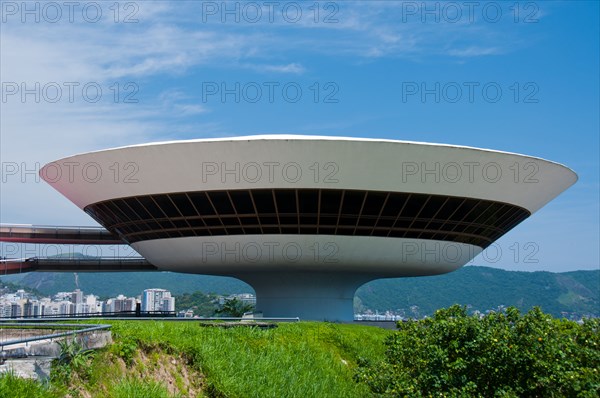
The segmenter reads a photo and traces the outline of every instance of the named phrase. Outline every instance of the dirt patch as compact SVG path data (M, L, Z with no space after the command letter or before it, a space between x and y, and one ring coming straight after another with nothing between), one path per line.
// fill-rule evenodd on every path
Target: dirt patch
M154 350L148 351L138 350L131 367L136 376L143 380L152 380L157 381L166 386L170 394L181 394L186 397L195 397L199 395L203 385L203 375L194 369L190 367L187 361L181 357L166 353L163 350Z
M113 384L127 378L139 380L144 384L151 382L156 382L164 386L171 395L186 397L194 397L201 396L204 385L204 376L196 370L183 358L159 348L146 348L138 348L130 363L126 362L115 354L108 351L101 352L96 360L102 361L106 366L106 373L91 379L82 378L80 374L74 373L70 381L66 398L92 398L98 396L108 396Z

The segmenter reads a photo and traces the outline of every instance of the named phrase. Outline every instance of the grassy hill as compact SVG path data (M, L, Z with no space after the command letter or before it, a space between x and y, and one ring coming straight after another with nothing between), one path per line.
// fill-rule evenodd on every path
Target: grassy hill
M576 317L584 315L600 316L600 271L577 271L561 273L507 271L488 267L468 266L455 272L444 275L415 278L400 278L376 280L363 286L357 291L356 300L360 310L368 309L381 312L389 310L403 312L408 316L431 315L436 309L456 304L469 305L474 310L484 311L502 306L514 306L524 311L536 305L554 316L561 316L566 312ZM79 286L85 292L91 292L102 297L110 297L119 294L138 296L145 288L158 287L170 290L176 295L198 291L221 294L253 292L250 286L234 278L161 272L157 273L79 273ZM38 290L47 295L62 291L72 291L75 287L73 273L31 273L22 275L2 276L0 281L17 283Z
M129 320L125 321L95 321L112 324L113 344L93 352L80 350L77 344L62 342L62 356L53 363L49 380L44 382L20 379L13 374L0 375L0 397L25 398L92 397L97 398L254 397L324 397L438 397L504 396L545 397L596 397L600 391L600 348L599 319L584 320L583 324L554 318L536 309L522 315L515 309L490 314L482 318L468 314L465 308L454 306L437 312L434 317L412 322L399 322L397 331L362 325L319 322L278 323L276 328L262 329L243 323L228 328L216 327L222 323Z
M281 324L276 329L200 327L197 322L121 321L111 322L115 343L97 352L92 358L80 358L67 367L55 369L50 384L45 385L21 380L0 378L0 395L15 398L80 396L85 397L147 398L178 397L317 397L348 398L369 396L367 384L357 383L353 378L360 358L375 361L383 359L385 347L383 341L392 331L369 326L306 322Z

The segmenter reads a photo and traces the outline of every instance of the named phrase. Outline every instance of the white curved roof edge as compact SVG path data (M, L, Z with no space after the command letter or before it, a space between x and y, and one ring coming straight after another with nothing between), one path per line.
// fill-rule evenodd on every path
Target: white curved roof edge
M517 156L541 161L557 165L565 168L573 173L577 181L579 178L576 172L564 164L539 157L512 152L452 144L437 143L402 140L338 136L301 135L289 134L257 134L259 135L238 136L207 138L203 138L180 140L160 141L129 145L80 153L62 158L49 163L54 163L63 160L69 159L77 156L123 149L159 145L208 142L244 141L259 140L313 140L343 141L366 142L373 142L403 144L444 147L462 149Z

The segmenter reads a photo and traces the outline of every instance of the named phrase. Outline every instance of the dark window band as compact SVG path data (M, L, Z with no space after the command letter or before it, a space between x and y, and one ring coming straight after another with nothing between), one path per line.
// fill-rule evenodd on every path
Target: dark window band
M485 248L529 216L530 212L518 206L494 201L448 196L410 193L352 190L314 189L254 189L249 190L203 191L148 195L108 200L87 206L84 210L106 228L129 243L145 240L194 236L211 236L253 234L314 234L393 237L440 240L472 244Z

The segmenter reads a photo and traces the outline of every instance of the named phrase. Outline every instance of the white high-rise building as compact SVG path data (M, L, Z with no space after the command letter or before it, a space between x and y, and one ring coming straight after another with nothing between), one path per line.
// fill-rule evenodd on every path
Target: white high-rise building
M75 304L79 304L83 303L83 293L80 289L76 289L71 295L71 302Z
M0 317L6 318L11 317L12 313L12 307L11 303L7 302L3 303L0 303Z
M174 312L175 310L175 301L174 297L163 297L161 300L160 311L170 312Z
M167 290L163 289L154 288L144 290L142 294L142 299L141 310L145 312L171 311L175 311L175 301L173 297L171 297L171 292Z

